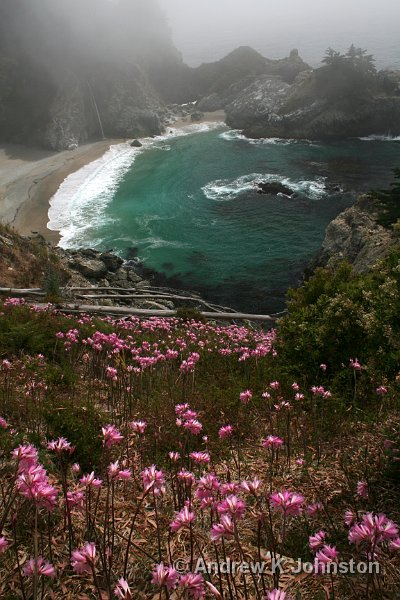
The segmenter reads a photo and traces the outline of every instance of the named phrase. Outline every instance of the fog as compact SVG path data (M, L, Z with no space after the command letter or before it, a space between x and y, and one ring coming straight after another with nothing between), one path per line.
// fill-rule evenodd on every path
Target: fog
M185 61L194 66L201 63L218 59L239 45L249 45L271 58L278 58L288 54L291 48L298 48L303 58L316 67L328 45L343 52L351 43L366 48L375 55L379 67L400 67L400 0L394 0L313 0L201 0L159 0L160 6L164 9L171 28L175 44L182 53Z

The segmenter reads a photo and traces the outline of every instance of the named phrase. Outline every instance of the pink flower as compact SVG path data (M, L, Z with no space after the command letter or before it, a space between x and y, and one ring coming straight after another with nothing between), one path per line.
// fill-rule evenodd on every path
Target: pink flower
M153 577L152 578L151 583L161 588L165 586L168 591L172 590L176 587L178 578L177 571L173 568L169 566L167 568L162 562L155 566L152 573Z
M127 581L123 578L119 578L116 588L114 590L114 595L121 600L133 600L133 596Z
M9 426L6 420L2 417L0 417L0 428L5 429L7 429Z
M48 577L54 577L56 573L52 563L46 562L43 558L39 557L35 561L34 557L27 561L23 567L23 576L34 576L36 572L39 576L42 575Z
M279 389L280 385L279 381L274 381L270 383L270 387L275 390Z
M320 366L320 368L324 373L327 369L327 365L323 363Z
M322 530L320 530L320 531L309 537L309 544L311 551L315 551L317 549L321 548L324 544L325 542L326 532Z
M74 463L71 468L73 472L74 473L76 474L80 472L81 469L79 463Z
M9 545L9 543L7 539L3 536L1 536L0 539L0 554L3 554L7 549Z
M314 517L319 511L323 509L323 505L319 502L312 504L307 507L307 512L310 517Z
M361 522L355 523L350 529L348 538L350 543L358 545L363 543L373 547L386 541L392 540L398 537L399 533L397 525L383 514L366 513Z
M335 547L331 545L324 545L321 550L316 553L316 559L317 563L328 564L337 561L338 553Z
M281 438L277 436L270 435L265 439L262 440L262 446L265 448L272 448L276 449L282 446L284 442L285 441Z
M129 425L132 430L136 433L140 434L144 434L147 427L147 423L144 421L132 421Z
M382 395L382 396L387 394L388 392L388 388L385 386L380 386L376 388L376 392L378 395Z
M229 495L221 502L217 506L217 510L220 515L228 513L236 519L241 519L245 513L246 507L246 503L235 495Z
M152 466L145 468L142 474L142 478L144 490L146 492L150 490L157 496L165 493L165 479L164 474L161 470L157 470L156 466L152 464Z
M368 493L368 483L364 481L359 481L357 484L357 495L365 499L367 499L369 494Z
M201 431L203 426L202 425L197 419L191 419L189 420L184 422L183 424L183 428L190 431L193 435L198 435Z
M349 510L346 510L344 514L344 521L347 526L351 526L356 520L357 516L353 511Z
M73 569L76 573L91 573L94 568L96 560L96 548L94 543L89 543L87 542L81 549L77 549L72 552L71 564Z
M350 359L349 363L351 368L352 368L356 371L360 371L362 367L361 366L358 360L358 358L354 359L356 360Z
M300 514L302 510L302 506L304 502L304 497L296 492L291 492L284 490L286 491L273 493L270 497L270 504L274 510L280 510L287 516L296 516Z
M250 401L253 396L252 392L248 389L240 393L240 401L245 404L246 404Z
M210 456L208 452L191 452L189 456L195 462L199 464L206 464L210 463Z
M213 596L219 600L223 600L223 598L221 594L213 584L208 581L205 581L205 584Z
M182 468L177 474L177 476L178 480L184 482L189 485L193 485L195 483L196 479L193 473L189 471L184 468Z
M17 487L20 494L36 503L39 508L44 508L51 512L55 508L57 500L58 491L48 483L48 477L46 472L42 465L35 466L31 466L28 470L22 472L17 479Z
M231 436L233 432L234 428L230 425L225 425L227 426L222 426L219 430L218 434L221 440Z
M36 465L38 461L38 450L32 445L30 444L25 446L21 445L16 448L12 451L12 456L17 460L18 464L18 471L21 472L31 467Z
M172 462L176 462L180 459L180 455L179 452L174 452L172 451L167 454Z
M61 437L56 440L50 441L47 445L48 450L54 451L58 454L65 452L72 454L75 448L71 445L71 443L67 441L64 437Z
M205 594L204 579L202 575L198 574L191 573L187 573L181 577L179 584L186 592L188 598L193 598L193 600L201 600L205 598Z
M294 382L291 387L292 387L292 389L296 392L298 392L300 388L297 382Z
M183 509L176 514L174 520L170 524L170 529L175 532L179 531L182 528L189 527L190 525L196 518L194 513L190 511L186 504Z
M114 425L109 425L102 427L103 441L103 446L109 448L117 444L123 440L122 434L116 429Z
M214 524L213 523L210 535L212 542L217 542L224 538L227 539L234 537L234 524L231 517L227 514L222 514L220 517L220 523Z
M85 495L83 492L79 491L68 491L67 494L67 504L69 508L70 509L83 510L84 505Z
M392 551L395 551L400 550L400 537L398 537L390 541L389 545L389 549Z
M87 487L92 487L97 488L101 487L102 483L102 480L96 478L94 473L93 471L89 474L85 475L80 479L80 483L81 483Z
M261 486L261 481L257 478L255 478L251 481L242 481L241 484L241 488L247 493L254 495L256 495L259 490Z
M283 591L278 589L271 590L273 591L268 592L265 600L292 600L292 598L286 594L287 593Z

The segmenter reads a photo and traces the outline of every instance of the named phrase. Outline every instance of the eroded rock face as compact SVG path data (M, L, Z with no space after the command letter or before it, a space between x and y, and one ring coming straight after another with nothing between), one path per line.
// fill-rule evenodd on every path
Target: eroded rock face
M332 266L340 260L345 260L353 265L355 273L362 273L367 271L380 259L386 256L392 247L398 240L391 229L386 228L378 224L376 208L372 199L367 196L362 196L355 204L338 215L327 227L321 250L312 267L321 266Z

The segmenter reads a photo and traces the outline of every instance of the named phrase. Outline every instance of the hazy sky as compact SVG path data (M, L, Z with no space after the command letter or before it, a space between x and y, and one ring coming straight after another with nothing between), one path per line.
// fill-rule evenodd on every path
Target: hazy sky
M304 58L314 64L318 62L329 45L344 51L352 42L358 46L365 47L376 56L379 66L400 66L400 0L158 0L167 14L175 43L187 62L194 65L203 62L217 59L239 45L250 45L271 58L287 55L291 48L297 47Z

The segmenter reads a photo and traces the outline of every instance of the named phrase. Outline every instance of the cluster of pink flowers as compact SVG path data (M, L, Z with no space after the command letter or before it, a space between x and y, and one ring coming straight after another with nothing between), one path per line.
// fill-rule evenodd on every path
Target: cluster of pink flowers
M262 441L262 445L264 448L268 448L277 449L281 447L283 445L284 441L283 439L277 436L271 435L264 439Z
M57 503L58 491L54 486L50 485L47 473L43 466L38 463L38 451L31 445L21 446L13 450L12 455L17 461L18 465L17 488L19 493L23 496L34 502L38 508L44 508L49 511L53 510Z
M248 389L240 393L240 400L243 404L247 404L252 398L253 396L252 392Z
M286 516L295 516L299 515L302 511L304 501L304 497L296 492L291 492L286 490L282 492L276 492L270 495L270 501L271 507L275 510L280 511Z
M157 470L157 466L153 465L152 466L145 468L142 474L142 478L144 490L146 493L151 490L153 494L157 496L165 493L165 478L164 474L161 470Z
M186 404L179 404L175 406L175 412L177 416L176 423L177 427L182 427L194 435L199 435L203 428L202 423L198 419L198 414L190 408L189 404L185 403Z
M358 545L364 544L369 548L375 548L383 543L394 544L391 548L396 550L395 546L399 544L399 530L397 525L383 514L375 514L371 512L365 514L361 521L354 524L350 529L348 537L350 543Z
M95 567L96 561L97 561L95 544L87 542L82 548L73 551L71 557L71 563L73 570L77 573L92 573Z
M107 449L115 445L120 443L124 438L122 434L118 431L114 425L107 425L103 427L102 426L103 444Z

